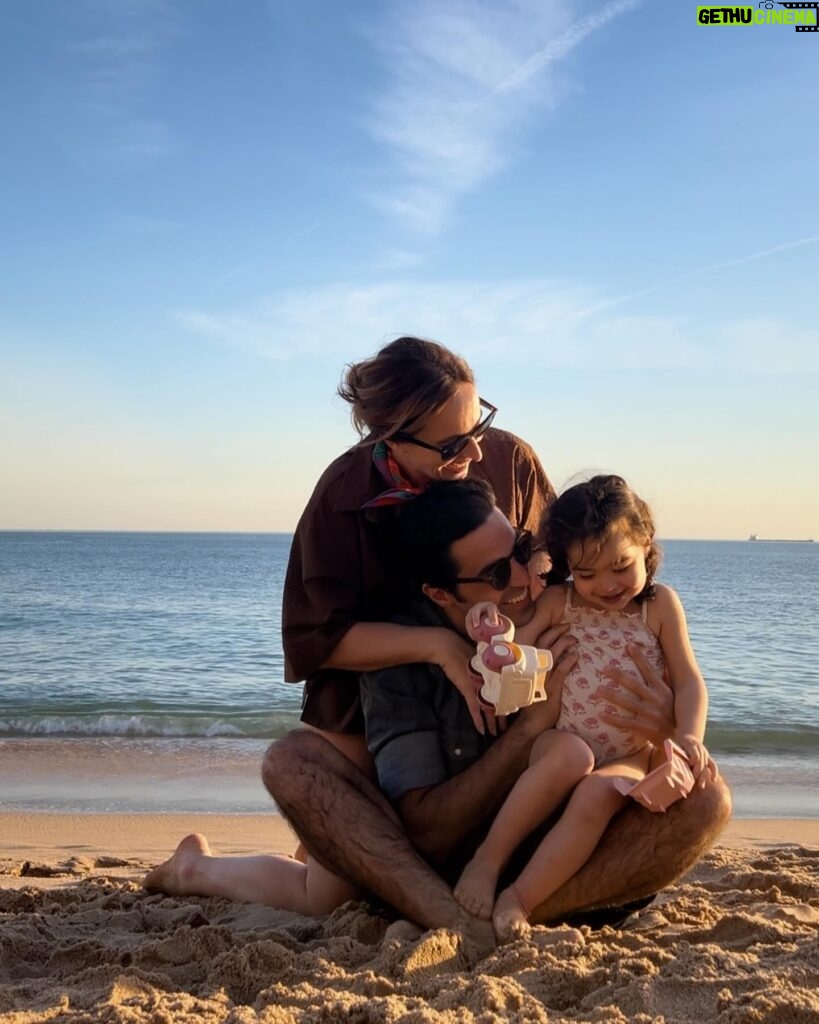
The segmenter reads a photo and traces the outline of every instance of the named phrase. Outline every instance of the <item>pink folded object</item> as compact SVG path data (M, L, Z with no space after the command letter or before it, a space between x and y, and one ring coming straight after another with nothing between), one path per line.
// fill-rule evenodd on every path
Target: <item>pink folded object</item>
M636 784L624 778L615 779L614 785L619 792L634 799L650 810L656 812L663 812L676 801L687 796L694 786L694 777L684 751L670 739L666 739L663 744L663 749L666 759Z

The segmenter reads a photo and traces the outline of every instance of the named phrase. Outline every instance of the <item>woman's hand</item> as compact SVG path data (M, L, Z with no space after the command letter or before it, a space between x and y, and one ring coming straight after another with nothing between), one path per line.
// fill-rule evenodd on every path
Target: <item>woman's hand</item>
M454 631L441 629L441 640L433 660L443 671L465 700L471 717L477 731L483 736L488 730L491 735L498 735L494 712L481 704L478 694L483 682L482 677L471 671L470 660L476 649Z
M666 737L673 737L675 730L674 707L674 696L671 689L649 663L638 646L631 644L626 649L637 667L639 675L613 668L605 670L605 674L618 686L600 688L597 692L599 696L620 709L621 713L600 713L600 720L609 725L634 732L659 748Z

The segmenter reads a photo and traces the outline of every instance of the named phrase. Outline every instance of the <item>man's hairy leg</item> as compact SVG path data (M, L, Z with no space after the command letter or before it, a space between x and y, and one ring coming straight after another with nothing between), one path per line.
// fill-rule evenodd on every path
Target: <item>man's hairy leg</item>
M445 881L422 859L410 843L397 814L378 788L330 743L315 732L299 729L271 745L265 756L261 772L266 787L313 857L329 870L378 896L405 916L429 928L445 927L469 933L480 941L484 929L458 905Z
M723 779L709 779L703 788L696 787L687 798L674 804L664 813L653 813L631 802L610 824L593 854L582 868L558 890L535 908L529 917L534 924L562 919L575 912L624 905L650 895L669 885L692 867L713 843L730 817L731 811L730 792Z

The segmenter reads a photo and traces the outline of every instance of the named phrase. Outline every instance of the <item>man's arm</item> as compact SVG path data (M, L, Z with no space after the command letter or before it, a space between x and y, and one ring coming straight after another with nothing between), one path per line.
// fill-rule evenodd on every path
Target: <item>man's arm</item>
M433 863L444 862L455 847L481 824L495 814L522 772L526 769L532 745L541 732L554 726L559 712L559 696L521 710L515 721L475 763L458 774L435 785L411 790L396 800L397 809L413 845Z
M553 727L559 713L562 684L566 673L575 665L576 657L570 650L575 641L565 635L565 627L554 628L543 637L558 664L547 680L548 700L523 709L512 724L487 751L484 744L454 754L472 757L473 763L453 776L443 750L444 734L458 723L448 715L453 709L440 703L440 683L429 666L406 666L365 677L361 687L368 745L373 753L381 787L397 807L413 844L432 860L440 861L481 823L494 813L526 766L533 741L544 730Z

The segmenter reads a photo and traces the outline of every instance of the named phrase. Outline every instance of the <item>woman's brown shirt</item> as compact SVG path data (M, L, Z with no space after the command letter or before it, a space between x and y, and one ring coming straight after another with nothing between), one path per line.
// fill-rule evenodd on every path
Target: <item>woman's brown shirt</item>
M364 733L359 697L358 673L321 667L350 627L360 621L387 621L408 599L405 581L389 570L395 562L387 524L393 519L389 508L363 510L361 506L387 487L372 460L371 447L353 447L332 462L319 480L295 531L284 587L282 625L286 681L305 681L302 721L321 729L337 732ZM531 447L510 433L491 428L482 441L482 462L471 462L469 476L486 480L495 492L497 505L513 525L540 534L555 493Z

